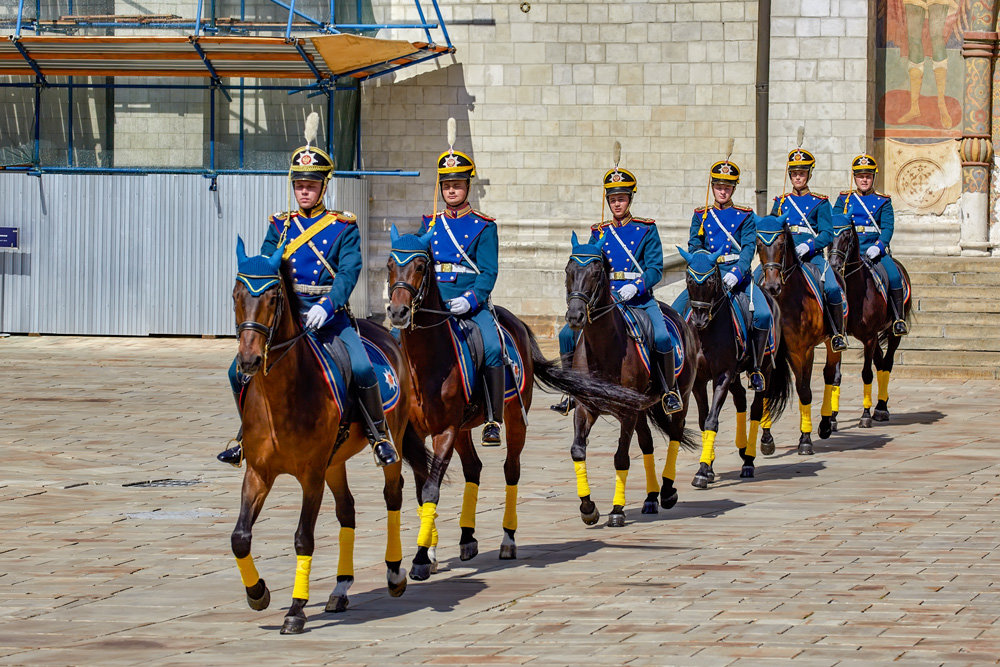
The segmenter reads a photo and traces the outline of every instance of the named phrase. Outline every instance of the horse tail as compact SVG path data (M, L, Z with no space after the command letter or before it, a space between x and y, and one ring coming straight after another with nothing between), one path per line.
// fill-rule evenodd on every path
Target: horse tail
M644 410L651 406L655 399L615 383L611 383L574 370L561 368L560 363L545 358L530 327L522 322L529 342L535 381L543 388L570 395L595 414L609 414L622 418L632 415L638 410Z
M401 447L403 460L414 470L425 474L429 474L432 456L431 452L424 443L424 439L419 436L412 423L408 423L402 437Z
M783 336L774 357L774 368L771 374L770 379L764 393L764 397L767 401L768 414L772 421L777 421L785 409L792 390L792 375L789 362L789 355L787 345Z

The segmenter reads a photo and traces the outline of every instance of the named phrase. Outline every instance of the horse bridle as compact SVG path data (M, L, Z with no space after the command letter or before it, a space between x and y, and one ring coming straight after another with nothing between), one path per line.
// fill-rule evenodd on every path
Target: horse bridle
M440 325L447 321L453 314L449 311L421 308L423 301L426 297L429 283L429 274L426 270L419 289L404 280L398 280L390 286L388 295L390 300L397 289L405 289L411 296L411 309L409 330L432 328ZM417 311L446 316L434 324L419 326L415 322ZM430 253L419 252L418 256L423 257L429 264L431 260Z
M725 296L727 291L723 288L722 292L710 302L698 301L689 298L688 305L694 310L695 308L708 310L709 322L715 317L719 310L726 302ZM716 264L712 270L719 276L721 282L721 272ZM690 290L687 291L690 295ZM691 272L689 268L689 273Z
M613 308L621 302L616 299L612 298L612 303L600 308L595 309L596 304L602 293L602 287L608 278L607 272L602 269L601 273L601 278L590 295L581 291L571 291L567 293L566 302L568 308L571 301L576 299L584 302L585 313L587 323L589 324L609 313Z
M847 267L849 262L847 250L836 250L831 244L830 249L830 255L838 257L842 260L839 270L842 277L846 279L848 277L859 271L865 264L866 259L860 252L860 245L858 242L858 248L859 260L855 268L848 272Z
M779 274L783 286L786 282L787 278L796 267L801 266L801 261L798 257L793 247L791 251L793 258L793 262L790 266L786 267L783 262L770 262L762 263L762 273L771 270L776 270ZM785 250L786 254L789 251L786 243ZM785 229L781 232L784 236Z
M272 347L273 336L280 322L285 300L280 282L273 287L278 290L278 298L271 324L265 325L255 320L245 320L237 325L237 339L245 331L249 330L260 334L265 337L263 360L261 371L266 376L300 338L308 333L309 329L304 329L289 340L276 344ZM268 356L271 349L276 351L284 350L270 366L268 366Z

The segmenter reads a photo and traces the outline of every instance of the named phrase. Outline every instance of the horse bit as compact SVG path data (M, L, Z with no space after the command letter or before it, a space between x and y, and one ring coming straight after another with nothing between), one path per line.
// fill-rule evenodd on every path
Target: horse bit
M403 280L399 280L395 282L390 286L388 294L390 301L394 292L398 289L403 289L410 293L411 297L411 313L409 330L433 328L440 325L447 321L453 314L449 311L445 311L433 309L425 309L421 312L448 316L433 324L421 326L416 325L415 320L417 312L421 310L421 306L426 295L428 287L427 273L426 271L419 290L409 283ZM424 258L428 263L431 261L429 255L424 253L418 253L418 255Z

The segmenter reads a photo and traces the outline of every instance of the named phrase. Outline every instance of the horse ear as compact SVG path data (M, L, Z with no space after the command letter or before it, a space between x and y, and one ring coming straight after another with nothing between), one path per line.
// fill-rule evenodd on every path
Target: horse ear
M578 237L575 231L572 231L571 236L571 240L572 246L575 251L576 247L580 245L578 238Z
M276 274L279 271L285 246L283 242L281 245L277 246L274 253L269 257L269 264Z
M711 261L713 264L717 263L718 258L724 254L726 247L724 246L715 252L710 256Z
M685 260L689 265L692 260L692 255L688 252L679 246L675 246L680 254Z
M390 229L390 239L393 244L400 238L400 235L397 226L393 223Z
M782 227L784 227L787 223L788 217L789 219L789 215L787 212L782 214L778 217L778 221L779 221Z
M243 264L247 259L244 242L241 236L239 234L237 238L236 251L237 261L238 265Z
M434 234L434 229L429 229L423 236L419 237L422 242L426 247L430 247L431 241Z

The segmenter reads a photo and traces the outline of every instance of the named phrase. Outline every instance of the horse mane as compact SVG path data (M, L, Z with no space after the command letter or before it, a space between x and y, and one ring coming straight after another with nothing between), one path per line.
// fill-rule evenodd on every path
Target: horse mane
M302 303L300 298L293 288L294 282L289 263L283 260L280 266L280 276L282 281L282 285L289 307L289 311L293 318L299 313L302 307Z

